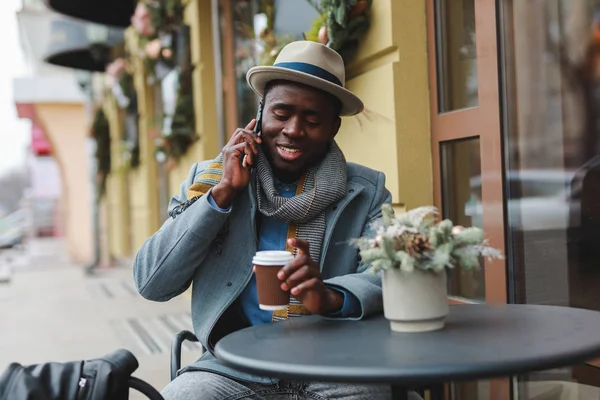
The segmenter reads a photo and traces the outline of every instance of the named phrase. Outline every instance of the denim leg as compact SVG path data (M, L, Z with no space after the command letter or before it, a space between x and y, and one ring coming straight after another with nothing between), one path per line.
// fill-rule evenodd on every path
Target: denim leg
M357 384L331 383L311 382L306 385L304 391L302 399L323 400L359 399L382 400L391 400L391 386L378 384ZM409 392L408 400L422 400L420 396L414 392Z
M236 381L221 375L203 371L189 371L180 375L166 386L161 393L166 400L276 400L288 400L292 399L293 391L288 387L281 387L278 385L265 385L250 383Z

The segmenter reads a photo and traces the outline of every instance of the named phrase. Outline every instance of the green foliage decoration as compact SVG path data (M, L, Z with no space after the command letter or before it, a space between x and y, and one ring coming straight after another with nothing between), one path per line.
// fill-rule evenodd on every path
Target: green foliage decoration
M306 39L320 42L327 45L338 52L342 57L347 65L356 52L358 48L360 41L370 26L370 11L373 0L323 0L319 3L313 0L306 0L321 14L314 22L310 30L304 34Z
M406 272L412 272L417 269L424 271L441 272L448 268L459 266L467 270L472 270L480 267L480 257L491 259L503 258L500 251L490 246L482 230L475 227L456 227L450 219L438 220L439 212L435 207L429 206L420 207L395 217L392 206L385 203L382 207L382 217L373 224L372 228L376 233L376 237L366 236L353 240L353 244L359 247L363 263L368 264L372 272L389 269L396 268Z

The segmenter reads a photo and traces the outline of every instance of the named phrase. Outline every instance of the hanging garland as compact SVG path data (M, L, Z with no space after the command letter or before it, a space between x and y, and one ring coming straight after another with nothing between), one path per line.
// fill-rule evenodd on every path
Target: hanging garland
M91 133L96 142L96 149L95 154L97 166L97 177L98 191L100 196L104 195L106 188L106 181L111 169L110 138L110 132L109 123L103 110L100 106L96 111L94 121L93 121Z
M184 7L181 0L142 0L148 5L151 15L151 22L156 32L166 31L170 31L177 28L183 21Z
M368 29L370 25L369 19L372 0L322 0L319 5L316 0L306 0L320 13L319 17L315 20L311 29L305 33L306 39L319 42L330 47L339 53L343 57L346 66L354 55L358 47L360 39Z
M156 156L158 161L162 162L170 160L176 162L180 159L199 138L195 130L195 116L193 98L191 90L192 87L191 70L173 71L179 76L175 87L176 97L174 110L172 114L166 114L164 119L162 133L158 138L156 145Z
M126 58L118 58L107 66L106 72L107 82L119 108L125 111L124 126L124 134L122 140L122 151L126 169L134 169L138 167L140 163L140 150L139 146L137 96L133 81L133 76L129 69L129 64Z
M131 24L137 34L137 40L138 56L144 61L147 71L154 71L155 56L153 56L154 52L152 43L150 42L156 38L156 30L153 24L153 20L151 10L146 1L139 1L136 6L134 13L131 18ZM149 83L153 83L154 80L152 75Z
M127 167L133 169L137 168L140 164L139 126L139 117L137 99L137 94L134 87L133 80L133 74L126 72L121 75L119 82L119 86L127 97L129 101L125 108L125 118L124 122L125 134L123 140L123 156Z
M153 84L162 79L177 63L174 59L177 43L174 39L183 24L184 7L181 0L139 0L134 13L131 19L132 25L138 34L138 46L141 51L140 55L146 64L146 68L149 73L149 84Z
M347 68L355 54L361 39L370 26L370 16L372 0L305 0L316 9L319 15L313 22L311 27L304 35L304 39L315 41L326 45L337 51L342 57ZM363 130L365 122L377 118L392 122L392 120L378 112L365 107L363 113L353 116Z
M303 34L305 39L325 44L339 53L347 66L359 46L359 41L370 26L369 18L372 0L306 0L319 14L308 31ZM293 35L276 34L274 29L275 13L275 0L262 0L260 4L260 11L267 16L267 25L256 37L260 50L257 55L257 65L272 65L282 48L296 39ZM243 29L248 37L254 37L253 27L244 25Z
M180 159L199 138L195 130L195 118L193 94L193 85L190 46L190 30L188 26L182 25L172 32L170 44L175 52L171 58L173 67L163 79L163 95L166 90L174 94L174 104L165 104L162 131L162 135L157 144L157 157L163 157L158 153L163 153L165 157L175 163Z
M142 56L146 63L147 69L151 74L149 84L161 83L163 92L167 91L169 95L174 92L175 101L173 105L165 105L161 133L156 139L156 156L160 163L168 160L176 162L185 154L198 137L195 131L195 119L193 102L189 28L183 22L184 7L181 0L140 0L132 17L132 25L138 33L140 46L143 50ZM176 73L178 79L173 79Z

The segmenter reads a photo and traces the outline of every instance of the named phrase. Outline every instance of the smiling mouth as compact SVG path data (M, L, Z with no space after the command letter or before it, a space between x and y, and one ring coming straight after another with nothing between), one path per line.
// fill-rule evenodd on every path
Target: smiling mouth
M292 148L280 145L277 145L278 152L281 158L287 161L292 161L296 159L302 155L302 151L299 149Z
M295 154L301 152L299 149L296 149L283 146L279 145L276 146L283 151L288 154Z

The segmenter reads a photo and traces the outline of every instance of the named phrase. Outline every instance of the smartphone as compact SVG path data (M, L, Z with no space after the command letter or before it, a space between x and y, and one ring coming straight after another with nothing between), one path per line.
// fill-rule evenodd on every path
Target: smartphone
M264 104L262 99L259 104L259 106L257 114L255 120L256 118L256 123L254 128L253 131L256 132L258 137L261 137L262 123L262 116Z
M253 130L257 135L257 137L261 137L262 123L263 101L261 100L259 104L259 106L256 117L255 116L256 122L255 126ZM246 160L246 156L244 156L242 160L242 165L243 167L247 167Z

